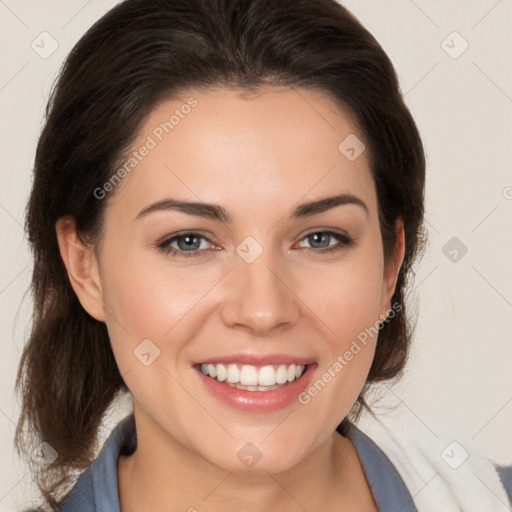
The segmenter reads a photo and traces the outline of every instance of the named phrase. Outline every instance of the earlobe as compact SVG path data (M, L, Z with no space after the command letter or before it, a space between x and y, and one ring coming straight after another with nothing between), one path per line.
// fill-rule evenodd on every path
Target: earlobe
M71 285L84 309L94 318L100 321L105 321L104 301L98 263L92 246L84 242L78 235L76 231L76 224L74 218L68 216L59 218L55 226L61 257L66 268Z
M384 270L383 293L383 306L387 312L391 306L391 300L396 288L397 281L399 272L402 265L405 253L405 232L402 218L398 218L395 224L395 250L394 254L387 263Z

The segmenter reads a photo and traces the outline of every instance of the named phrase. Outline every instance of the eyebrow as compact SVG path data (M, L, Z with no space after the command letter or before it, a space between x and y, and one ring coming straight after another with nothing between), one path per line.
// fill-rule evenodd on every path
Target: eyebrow
M137 220L153 212L165 210L174 210L188 214L207 218L229 224L233 220L229 213L220 205L204 203L205 202L190 202L168 198L149 205L139 212L135 218ZM358 197L352 194L345 193L301 204L294 209L289 217L292 220L313 216L339 206L352 204L360 206L368 215L369 210L366 204Z

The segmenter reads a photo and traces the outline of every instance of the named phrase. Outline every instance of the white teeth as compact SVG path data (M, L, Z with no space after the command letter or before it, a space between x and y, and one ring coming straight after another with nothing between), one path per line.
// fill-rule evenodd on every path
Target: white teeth
M305 365L286 364L276 365L268 365L260 367L249 365L227 364L202 364L201 369L202 373L220 382L225 382L238 388L253 391L267 391L272 389L276 389L287 382L292 382L301 377L305 370Z
M263 367L259 370L258 382L260 386L271 386L276 383L275 376L275 371L273 366L268 365Z
M226 380L227 376L227 372L226 368L223 364L220 364L216 365L212 365L215 367L216 371L216 379L220 382L222 382Z
M287 367L284 365L280 365L277 370L276 373L276 383L279 384L283 384L288 381L287 374Z
M237 366L236 364L230 364L227 369L227 381L230 383L236 383L240 381L240 371Z
M240 378L239 380L240 384L247 386L254 386L258 385L258 371L256 367L248 365L244 365L241 369L240 374Z
M287 379L290 383L291 382L295 380L295 372L296 366L293 364L289 366L287 370Z
M208 364L207 367L208 374L212 377L215 378L217 374L215 365L211 364Z

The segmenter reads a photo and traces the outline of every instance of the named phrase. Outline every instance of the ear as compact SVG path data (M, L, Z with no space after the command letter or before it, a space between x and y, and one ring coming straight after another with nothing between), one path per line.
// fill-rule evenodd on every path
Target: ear
M94 318L100 321L105 321L104 302L98 263L92 246L83 242L76 232L76 223L73 217L68 216L59 218L55 225L61 257L65 265L70 282L81 304L88 313Z
M399 272L403 262L405 251L405 235L403 222L403 218L397 218L395 225L395 250L393 254L385 265L383 279L383 283L381 305L381 313L383 318L387 317L386 311L387 313L391 307L391 300L396 288L397 281Z

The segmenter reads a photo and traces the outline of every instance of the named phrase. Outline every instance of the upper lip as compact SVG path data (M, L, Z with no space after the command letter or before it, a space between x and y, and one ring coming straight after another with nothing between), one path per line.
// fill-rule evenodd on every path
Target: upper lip
M316 362L313 358L295 356L287 354L252 354L243 353L239 354L232 354L224 356L213 357L198 361L193 364L234 364L238 363L256 366L286 364L309 365Z

